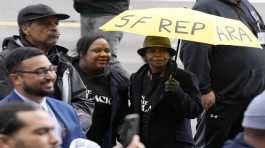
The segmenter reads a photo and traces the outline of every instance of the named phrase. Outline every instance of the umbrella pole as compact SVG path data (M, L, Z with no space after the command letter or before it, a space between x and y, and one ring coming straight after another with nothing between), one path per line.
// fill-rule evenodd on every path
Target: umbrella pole
M179 51L181 47L181 41L182 40L178 39L176 48L176 52L174 60L173 71L172 73L172 70L169 78L170 79L174 79L173 75L174 77L176 75L176 71L178 66L177 63L177 59Z
M176 49L176 54L174 60L174 61L176 64L177 67L177 59L179 51L181 47L181 41L182 40L178 39Z

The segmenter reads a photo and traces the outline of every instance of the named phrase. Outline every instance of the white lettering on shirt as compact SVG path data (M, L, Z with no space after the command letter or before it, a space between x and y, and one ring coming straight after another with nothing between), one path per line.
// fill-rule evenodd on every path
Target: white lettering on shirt
M95 97L96 102L106 104L111 105L111 98L108 97L95 95L94 97Z
M144 112L150 112L151 110L151 105L150 101L147 101L145 96L141 96L141 111Z

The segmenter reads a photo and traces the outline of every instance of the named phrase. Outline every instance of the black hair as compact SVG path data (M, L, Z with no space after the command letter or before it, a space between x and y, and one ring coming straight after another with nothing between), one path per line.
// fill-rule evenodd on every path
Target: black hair
M41 55L45 55L45 53L39 49L32 47L20 47L15 49L7 56L7 57L5 62L7 70L9 74L14 72L20 68L21 68L21 64L24 60L37 56Z
M101 34L97 34L95 35L86 35L80 38L77 43L76 46L77 51L78 55L78 56L82 55L86 53L88 49L94 41L100 38L102 38L106 40L108 40Z
M15 103L1 104L0 107L0 134L11 135L15 133L24 126L24 123L18 119L17 114L18 112L27 111L33 111L37 110L37 108L29 104L24 103L20 102L19 103Z

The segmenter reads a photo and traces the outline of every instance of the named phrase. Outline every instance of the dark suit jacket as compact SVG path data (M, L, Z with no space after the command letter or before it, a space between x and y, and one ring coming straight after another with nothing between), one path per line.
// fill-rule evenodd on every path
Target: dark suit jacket
M71 141L77 138L84 138L85 136L80 125L79 119L76 113L71 106L67 104L52 98L48 97L46 97L47 99L47 103L49 106L53 111L57 119L63 126L64 131L62 139L63 140L62 147L65 148L69 148ZM0 104L1 105L8 103L15 102L22 102L23 100L13 91L1 101Z

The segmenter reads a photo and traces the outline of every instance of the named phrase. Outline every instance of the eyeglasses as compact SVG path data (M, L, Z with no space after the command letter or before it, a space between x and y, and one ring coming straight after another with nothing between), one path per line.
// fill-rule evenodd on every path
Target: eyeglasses
M39 68L35 70L31 71L18 70L14 71L18 73L23 73L34 74L42 76L48 76L46 75L50 72L57 72L57 66L53 65L52 65L47 68Z

